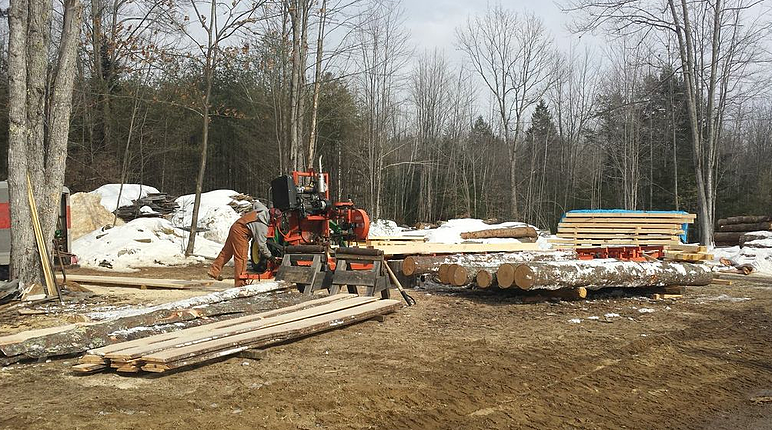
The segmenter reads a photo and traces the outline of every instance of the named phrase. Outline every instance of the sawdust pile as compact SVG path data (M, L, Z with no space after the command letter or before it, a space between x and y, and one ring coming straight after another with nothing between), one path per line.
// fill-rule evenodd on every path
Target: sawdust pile
M101 203L101 195L94 193L76 193L70 196L71 215L72 227L70 231L71 239L75 240L93 231L101 228L106 225L112 225L114 217ZM116 225L121 225L125 224L119 217Z

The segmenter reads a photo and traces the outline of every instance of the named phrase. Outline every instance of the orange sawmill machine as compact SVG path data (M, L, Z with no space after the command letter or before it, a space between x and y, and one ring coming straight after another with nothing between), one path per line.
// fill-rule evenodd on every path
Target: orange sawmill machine
M318 173L312 169L307 171L294 171L289 175L280 176L271 182L272 204L266 244L276 259L268 261L261 261L254 242L251 251L251 264L250 271L241 275L246 280L264 279L276 276L285 254L325 253L327 266L334 271L335 261L330 251L337 248L350 246L365 242L369 231L370 220L365 210L357 208L352 201L338 202L331 202L328 187L329 173Z
M329 174L322 172L320 164L320 170L294 171L289 175L280 176L271 182L272 206L266 244L275 258L267 261L260 259L254 242L251 252L251 270L239 276L248 281L271 278L296 284L301 292L311 295L316 290L326 289L332 295L345 288L350 292L358 292L358 287L366 289L363 294L388 298L390 287L396 286L409 305L416 303L404 290L380 250L357 246L366 242L371 221L365 210L356 207L352 201L334 202L330 200L329 185Z

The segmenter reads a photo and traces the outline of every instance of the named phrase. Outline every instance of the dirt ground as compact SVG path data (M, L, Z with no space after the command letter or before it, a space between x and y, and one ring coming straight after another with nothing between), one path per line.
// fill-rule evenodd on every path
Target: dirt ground
M683 299L653 301L640 297L595 296L586 301L524 304L510 294L429 289L410 292L419 303L387 317L384 322L370 321L267 350L261 361L238 357L162 376L121 376L113 373L79 376L70 373L74 358L8 366L0 371L0 428L73 429L364 429L505 429L772 429L772 403L753 403L753 398L772 395L772 281L739 281L730 286L690 287ZM204 267L144 271L139 276L200 279ZM100 290L116 303L157 299L155 290L130 290L122 296ZM44 316L17 316L16 324L5 319L0 331L20 331Z

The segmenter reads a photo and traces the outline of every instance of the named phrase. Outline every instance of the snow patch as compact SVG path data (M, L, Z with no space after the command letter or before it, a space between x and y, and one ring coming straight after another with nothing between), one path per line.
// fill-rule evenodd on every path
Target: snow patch
M570 323L576 324L581 323L581 319L575 318L573 319L568 320L569 324Z
M648 308L641 308L637 310L639 311L637 312L642 313L651 313L655 312L654 309Z
M107 267L117 271L128 271L140 267L151 267L184 265L203 261L202 256L214 259L221 249L221 244L200 237L196 240L194 252L195 256L185 257L184 253L187 242L187 232L172 225L169 221L158 218L138 218L124 225L104 230L97 230L85 235L73 242L73 250L82 266L95 268Z
M755 273L767 275L772 275L772 239L761 239L756 241L747 242L745 247L741 248L737 246L725 248L715 248L710 251L714 257L714 262L719 263L722 258L730 261L736 266L750 265ZM768 240L771 243L769 248L759 246L763 243L766 244ZM751 243L757 244L757 247L750 247ZM719 264L718 268L719 270L723 267Z
M400 236L403 231L405 231L405 228L399 227L395 221L389 220L378 219L371 222L368 235L370 237L395 236Z
M92 192L100 195L101 199L100 203L110 212L114 212L117 208L133 204L133 200L145 197L150 193L158 193L159 191L155 188L150 186L139 184L124 184L121 191L121 184L105 184ZM120 192L120 201L118 201L118 196Z
M249 202L238 200L233 200L232 196L240 194L232 190L215 190L201 194L197 227L205 230L202 235L205 239L223 244L226 241L230 228L235 221L241 216L228 205L233 201L240 205ZM179 206L178 210L174 212L171 219L173 226L180 228L189 228L192 222L195 194L180 196L176 201Z
M608 313L604 314L604 316L605 318L609 318L620 317L620 315L616 313Z

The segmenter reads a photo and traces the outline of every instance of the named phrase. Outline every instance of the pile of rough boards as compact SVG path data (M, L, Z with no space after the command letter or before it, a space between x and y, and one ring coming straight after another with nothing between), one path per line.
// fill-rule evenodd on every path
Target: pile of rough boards
M754 241L759 239L768 238L768 234L763 233L772 231L772 216L737 216L718 220L718 225L714 237L716 246L744 246L746 242Z
M559 248L594 247L602 246L629 245L645 246L652 245L679 245L685 234L687 225L694 222L696 215L683 212L651 211L634 211L600 210L596 211L582 210L567 212L559 224L556 238L550 241Z
M168 333L138 339L89 350L74 368L76 372L91 373L114 367L119 372L136 373L142 370L149 372L164 372L236 354L249 349L261 348L344 326L396 311L402 304L397 300L379 300L373 297L362 297L352 294L337 294L287 307L252 315L212 323Z

